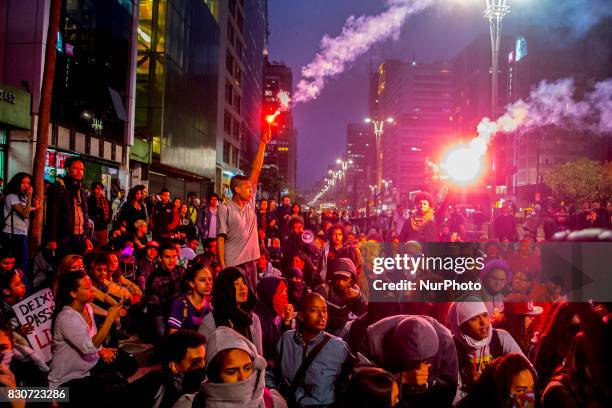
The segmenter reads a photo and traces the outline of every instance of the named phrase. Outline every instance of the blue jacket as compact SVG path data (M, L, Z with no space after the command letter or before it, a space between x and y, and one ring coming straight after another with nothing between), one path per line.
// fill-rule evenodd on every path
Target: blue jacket
M295 399L300 406L321 405L329 405L336 400L335 386L338 379L352 361L351 355L345 342L338 337L332 335L332 338L321 350L307 370L302 384L296 390ZM284 333L278 343L277 350L280 357L280 363L273 378L268 378L268 388L276 388L282 383L289 385L295 376L304 359L316 344L323 340L325 333L321 332L317 337L305 344L300 333L294 329Z
M203 240L208 238L210 222L212 215L208 205L202 206L198 212L196 223L197 228L201 239ZM218 230L218 223L217 228ZM217 215L218 218L218 212Z

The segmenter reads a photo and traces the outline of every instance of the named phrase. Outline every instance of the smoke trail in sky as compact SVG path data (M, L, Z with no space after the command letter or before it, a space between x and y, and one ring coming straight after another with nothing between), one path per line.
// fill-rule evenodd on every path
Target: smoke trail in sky
M348 17L341 34L336 37L332 37L325 35L321 41L321 49L312 62L302 68L302 78L299 82L293 98L294 103L310 101L317 98L322 91L328 78L338 75L345 71L347 65L365 53L375 44L390 38L397 39L401 28L408 16L420 12L433 4L436 0L387 0L387 10L375 16Z
M583 100L574 99L575 89L573 79L567 78L552 82L543 81L532 90L528 99L524 101L520 100L506 107L506 113L493 122L488 118L484 118L477 127L478 136L470 142L468 153L473 160L474 156L480 158L485 154L491 138L498 132L510 132L518 129L525 130L547 126L552 126L579 131L588 131L598 134L612 133L612 78L596 84L591 92L585 95Z

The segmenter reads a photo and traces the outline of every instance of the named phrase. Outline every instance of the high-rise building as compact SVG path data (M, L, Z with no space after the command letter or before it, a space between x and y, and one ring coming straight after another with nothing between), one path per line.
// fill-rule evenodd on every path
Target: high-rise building
M215 2L204 3L198 0L141 0L138 29L138 63L136 67L137 83L136 106L136 135L131 153L132 183L147 182L151 193L158 193L162 187L168 188L174 196L185 197L188 192L203 194L210 192L215 179L216 157L217 104L220 31L213 13Z
M365 206L366 201L370 195L370 190L369 185L376 184L376 155L374 133L371 125L362 123L347 125L347 136L346 159L352 161L352 165L348 168L346 179L346 188L348 193L351 198L351 204L354 209L359 209Z
M453 116L452 111L454 91L454 80L451 66L446 62L422 64L415 61L407 62L387 59L379 68L379 81L378 88L381 119L392 117L395 121L394 125L385 124L382 140L383 152L383 179L391 180L401 197L405 197L412 191L428 189L425 180L427 158L435 154L453 135Z
M293 125L292 112L290 108L280 114L272 126L272 140L266 150L265 171L276 174L283 179L279 193L284 194L294 194L296 183L297 144ZM283 63L277 62L268 62L267 57L264 72L263 105L264 116L274 114L280 106L278 95L282 91L291 96L293 87L292 72L290 68Z
M265 40L267 33L267 0L227 0L216 3L218 11L217 20L220 32L219 50L217 125L215 190L226 195L230 195L229 182L233 175L251 170L248 155L253 153L250 146L258 141L261 134L261 125L257 123L257 118L261 111L260 99L263 70L263 59ZM241 154L245 154L248 160L240 160Z
M504 96L506 103L528 98L531 89L544 80L551 82L564 78L572 78L576 89L574 97L579 99L592 89L594 84L612 76L612 19L607 19L592 27L583 37L577 38L571 29L543 27L527 27L522 30L522 34L512 38L512 46L503 58L503 82L500 86L500 96ZM528 203L541 200L548 195L544 181L545 175L554 166L585 157L600 161L609 159L608 140L578 129L565 130L549 126L527 131L519 130L511 134L501 136L502 143L498 144L497 155L499 164L497 183L503 185L522 202Z
M63 163L68 156L80 156L85 162L85 184L102 180L108 192L121 186L125 188L127 180L128 147L132 144L134 119L133 103L135 79L130 74L135 66L136 57L135 50L136 31L134 1L72 0L62 2L59 29L57 34L55 74L52 95L51 120L44 178L52 182L64 172ZM0 2L0 84L3 96L0 100L0 175L6 179L20 171L31 172L34 152L41 93L42 77L45 67L45 52L50 8L49 1L29 2L9 0Z

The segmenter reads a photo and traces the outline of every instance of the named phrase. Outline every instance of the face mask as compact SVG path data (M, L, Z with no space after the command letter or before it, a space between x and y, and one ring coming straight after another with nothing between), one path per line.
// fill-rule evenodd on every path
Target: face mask
M527 392L520 394L510 394L510 397L513 402L512 408L534 408L535 404L535 392Z
M0 364L4 364L5 366L9 366L12 360L13 356L13 350L6 350L0 354Z
M285 308L288 304L288 295L286 294L281 294L275 293L273 296L272 300L272 304L275 311L278 315L282 316Z
M182 393L194 393L200 390L200 385L204 380L206 373L206 368L199 368L201 369L190 370L184 373L181 385L181 389Z

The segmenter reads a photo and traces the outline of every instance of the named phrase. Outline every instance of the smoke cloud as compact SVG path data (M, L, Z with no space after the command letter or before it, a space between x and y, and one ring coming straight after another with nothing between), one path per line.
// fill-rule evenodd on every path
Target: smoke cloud
M506 113L494 122L488 118L484 118L477 127L478 136L470 142L470 146L476 149L483 156L492 137L499 132L510 132L518 129L527 130L540 127L551 126L579 131L588 131L598 134L612 134L612 79L608 79L595 84L592 91L586 94L583 100L575 100L575 88L573 79L566 78L553 82L543 81L531 91L529 98L525 101L520 100L506 107Z
M321 41L321 49L312 62L302 68L302 78L298 83L293 99L294 103L311 101L319 96L323 89L328 78L336 76L344 72L348 64L352 62L365 53L375 44L390 38L398 39L400 30L408 16L420 12L433 4L436 0L387 0L387 10L375 16L363 16L359 17L349 16L340 35L332 38L326 34Z

